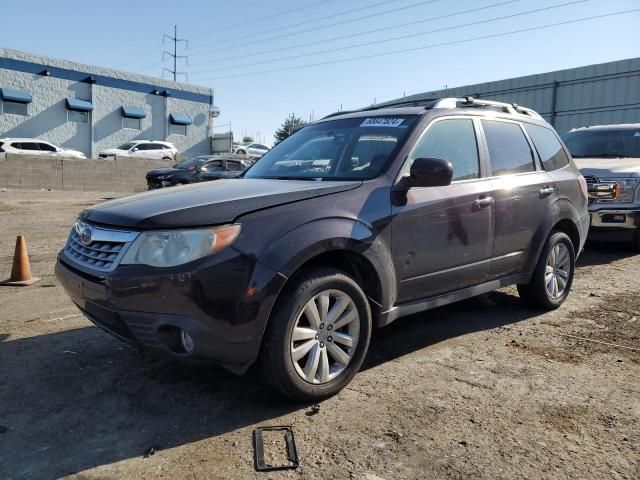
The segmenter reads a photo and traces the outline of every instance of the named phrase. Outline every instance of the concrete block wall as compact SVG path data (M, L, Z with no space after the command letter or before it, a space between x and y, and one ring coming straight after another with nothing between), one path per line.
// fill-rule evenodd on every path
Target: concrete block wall
M72 191L138 192L147 190L146 174L149 170L168 166L167 162L160 160L149 160L120 158L115 160L81 160L73 158L45 158L34 156L8 154L5 159L0 159L0 187L32 189L46 189Z

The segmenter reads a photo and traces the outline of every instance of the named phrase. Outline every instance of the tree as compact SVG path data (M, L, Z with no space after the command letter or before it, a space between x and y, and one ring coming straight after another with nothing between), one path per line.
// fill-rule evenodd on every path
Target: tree
M250 136L244 136L242 141L245 143L252 143L254 142L254 138Z
M292 113L283 123L279 129L275 132L274 137L276 144L287 138L297 130L302 127L306 124L301 118L296 116Z

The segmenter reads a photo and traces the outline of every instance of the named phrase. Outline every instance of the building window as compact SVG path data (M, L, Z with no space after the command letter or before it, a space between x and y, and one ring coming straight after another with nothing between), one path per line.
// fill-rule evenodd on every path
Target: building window
M187 125L185 124L175 124L171 123L170 126L170 134L175 135L181 135L186 136L187 132Z
M15 115L28 116L28 103L24 103L9 101L2 101L2 114L11 114Z
M89 123L89 111L67 110L68 118L69 122L85 124Z
M130 129L141 130L141 118L123 117L122 126L124 128Z

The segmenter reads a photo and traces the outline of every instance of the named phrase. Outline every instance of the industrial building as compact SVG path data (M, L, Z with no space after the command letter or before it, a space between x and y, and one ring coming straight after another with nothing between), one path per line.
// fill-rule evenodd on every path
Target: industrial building
M207 88L57 59L0 48L0 137L32 137L44 139L64 148L82 151L88 158L95 157L103 149L116 147L128 141L140 139L169 141L175 144L179 152L186 156L211 153L211 141L209 134L210 110L213 103L212 91Z
M591 125L640 122L640 58L629 59L490 82L429 92L409 96L384 103L429 99L444 97L459 97L470 96L513 103L532 108L537 111L562 134L573 128Z

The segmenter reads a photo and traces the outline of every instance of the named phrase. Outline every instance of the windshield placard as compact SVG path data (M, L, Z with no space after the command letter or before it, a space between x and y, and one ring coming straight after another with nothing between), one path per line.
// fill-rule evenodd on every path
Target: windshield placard
M404 121L404 119L400 118L374 117L376 118L368 118L364 120L360 127L387 127L396 128L400 126Z

